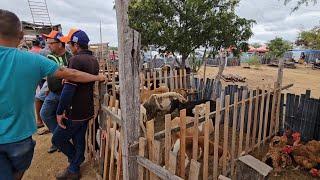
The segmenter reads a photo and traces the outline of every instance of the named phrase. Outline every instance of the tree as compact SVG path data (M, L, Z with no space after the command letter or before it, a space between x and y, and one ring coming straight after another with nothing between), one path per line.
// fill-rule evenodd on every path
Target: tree
M235 0L226 1L224 0L209 0L205 1L201 0L135 0L130 4L129 12L130 26L141 33L142 41L142 45L156 45L159 47L165 48L166 51L177 52L182 55L181 67L185 67L185 61L190 54L196 49L200 47L209 47L213 48L215 53L220 49L224 47L227 48L231 46L237 47L244 41L248 40L252 35L251 27L254 21L239 17L235 14L233 9L239 2Z
M282 58L285 52L292 48L292 47L291 43L279 37L274 38L276 39L271 40L268 44L268 45L270 52L269 52L272 57L275 58Z
M296 11L297 10L303 5L309 6L308 5L310 4L308 3L313 3L314 5L319 1L317 0L298 0L297 4L296 5L292 10L292 12ZM293 0L284 0L285 5L286 5L292 1Z
M307 48L314 49L320 49L320 27L316 27L309 31L303 31L299 33L299 36L297 41L296 42L297 45L303 45L307 47Z

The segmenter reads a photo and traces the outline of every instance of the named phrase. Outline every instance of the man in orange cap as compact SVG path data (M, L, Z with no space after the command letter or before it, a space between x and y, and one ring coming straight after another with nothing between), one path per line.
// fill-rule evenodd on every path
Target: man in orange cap
M56 113L57 107L59 103L60 95L63 87L62 80L51 75L47 77L47 81L49 92L49 93L46 97L41 108L40 113L41 118L47 126L52 134L57 126L56 115ZM68 62L72 55L65 49L65 42L61 39L63 36L63 34L57 31L53 30L50 34L46 35L46 34L43 35L45 38L51 52L47 57L53 61L60 66L67 66ZM48 151L48 153L52 153L56 151L57 149L53 144Z
M57 111L57 118L58 126L54 132L52 139L52 143L68 157L69 165L64 171L56 175L56 179L80 179L80 165L85 159L84 153L85 151L85 134L87 129L88 121L94 117L94 110L93 91L94 83L79 83L68 81L64 85ZM69 43L71 51L75 55L70 59L69 68L83 71L96 76L99 72L99 65L97 60L93 55L93 54L88 48L89 38L84 31L72 29L67 36L62 38L65 41ZM70 141L72 138L72 144Z

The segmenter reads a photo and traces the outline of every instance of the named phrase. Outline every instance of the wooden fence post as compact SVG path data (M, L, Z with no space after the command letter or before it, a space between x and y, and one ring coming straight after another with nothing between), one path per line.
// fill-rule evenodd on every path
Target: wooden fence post
M115 5L117 20L118 35L119 57L119 72L121 117L123 121L122 127L123 133L123 142L122 151L123 159L122 157L123 165L123 179L136 179L138 176L138 164L136 158L138 148L130 146L135 143L133 142L137 142L140 134L139 120L140 116L140 98L139 94L140 92L139 75L140 53L140 43L141 38L139 33L129 27L128 11L128 7L131 0L116 0Z
M217 179L218 175L218 163L219 165L218 157L219 139L219 128L221 116L221 111L220 113L221 106L221 102L219 98L216 101L216 117L215 121L214 136L214 153L213 174L213 178L216 179Z

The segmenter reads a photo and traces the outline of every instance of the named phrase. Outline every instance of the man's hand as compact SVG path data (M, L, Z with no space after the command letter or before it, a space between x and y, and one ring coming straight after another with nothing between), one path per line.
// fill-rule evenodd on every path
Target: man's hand
M98 77L98 81L102 82L106 81L106 75L102 74L99 74Z
M66 127L63 123L63 119L66 119L65 114L61 114L63 115L58 115L56 116L58 125L62 128L65 129L66 129Z

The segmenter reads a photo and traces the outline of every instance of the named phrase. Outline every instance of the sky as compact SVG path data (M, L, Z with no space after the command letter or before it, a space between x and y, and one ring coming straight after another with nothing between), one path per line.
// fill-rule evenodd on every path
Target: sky
M320 25L320 3L315 5L311 4L308 6L303 6L297 11L291 14L291 9L294 7L296 0L285 6L282 0L241 0L239 5L236 11L239 16L244 18L253 19L257 22L253 27L254 36L248 41L251 43L265 43L277 37L282 37L287 40L291 41L295 41L300 31L304 30L308 30L315 26ZM100 20L102 23L102 38L103 42L108 42L112 46L117 46L117 30L115 9L113 11L113 0L47 0L47 3L51 20L53 24L62 24L63 34L67 34L70 28L78 28L87 32L91 40L90 43L95 43L100 42L99 27ZM1 2L0 8L14 12L19 16L20 20L32 22L32 18L27 0L0 0Z

